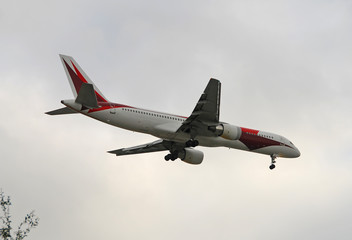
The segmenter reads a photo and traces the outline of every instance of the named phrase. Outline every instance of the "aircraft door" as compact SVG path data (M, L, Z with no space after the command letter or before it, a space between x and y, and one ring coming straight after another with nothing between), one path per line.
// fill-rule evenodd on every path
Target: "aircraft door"
M109 109L110 114L116 114L116 109L111 103L110 106L110 111Z
M110 114L116 114L116 108L110 108L110 112L109 110Z
M113 121L116 116L116 108L112 108L114 107L111 105L110 106L109 112L106 116L106 120L108 123L112 123L110 122Z

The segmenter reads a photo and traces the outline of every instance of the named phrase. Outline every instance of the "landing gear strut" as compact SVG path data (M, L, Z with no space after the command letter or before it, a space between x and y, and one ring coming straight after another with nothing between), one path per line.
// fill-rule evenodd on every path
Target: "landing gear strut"
M277 156L273 154L271 156L271 165L269 167L270 170L272 170L276 167L275 166L276 161L275 160Z
M164 159L167 161L172 160L170 161L175 161L178 157L179 159L179 154L183 152L181 151L184 151L183 147L182 150L177 148L176 149L172 149L171 147L170 153L165 156ZM189 148L190 147L195 147L199 145L199 141L192 138L185 143L185 147Z

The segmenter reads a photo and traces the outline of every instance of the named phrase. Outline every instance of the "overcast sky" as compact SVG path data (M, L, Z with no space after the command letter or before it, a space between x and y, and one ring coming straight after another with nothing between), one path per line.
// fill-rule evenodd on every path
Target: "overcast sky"
M28 239L129 239L160 239L350 239L352 234L352 111L352 1L182 1L82 1L4 0L0 7L0 103L0 188L13 199L12 211L15 224L32 208L40 218L39 227L31 232ZM112 127L81 115L48 116L43 113L61 107L60 100L73 98L72 93L58 54L72 55L109 100L119 103L187 116L189 116L211 76L222 81L221 120L237 125L281 134L296 144L302 155L297 159L278 159L276 170L269 171L270 156L222 148L197 148L206 154L203 163L197 167L179 161L167 162L163 159L165 152L121 157L110 155L105 151L151 142L154 137Z

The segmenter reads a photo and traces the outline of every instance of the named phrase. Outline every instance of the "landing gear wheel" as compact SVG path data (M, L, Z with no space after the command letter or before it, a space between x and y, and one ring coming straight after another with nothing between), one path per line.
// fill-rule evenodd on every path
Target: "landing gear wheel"
M192 140L188 140L185 145L187 146L185 147L195 147L199 145L199 141L197 140L196 140L190 139Z
M178 154L176 153L172 153L168 154L163 158L167 161L170 161L168 160L174 161L178 158Z
M269 166L270 170L272 170L276 167L275 166L276 161L275 160L277 156L273 154L271 156L271 165Z

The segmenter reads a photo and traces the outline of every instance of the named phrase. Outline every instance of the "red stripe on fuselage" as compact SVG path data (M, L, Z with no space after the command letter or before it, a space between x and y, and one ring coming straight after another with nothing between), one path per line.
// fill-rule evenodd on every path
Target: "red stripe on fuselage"
M256 135L259 133L259 130L257 130L246 128L241 127L242 133L245 132L246 133L250 133Z
M118 108L125 108L136 109L136 111L140 111L149 112L157 115L161 115L177 117L187 119L187 117L176 115L169 114L160 112L150 111L152 110L141 109L126 105L116 103L108 102L98 102L98 105L101 106L100 108L92 109L89 110L88 113L96 112L105 110L109 109Z
M258 136L259 131L257 130L250 129L246 128L241 128L242 132L241 136L239 140L240 141L247 146L249 150L254 150L270 146L282 145L278 142L274 140L266 138L267 137Z
M126 105L114 103L108 102L98 102L98 105L101 106L100 108L92 109L89 110L88 113L96 112L105 110L115 108L121 108L123 107L130 108L134 109L135 108L127 105Z

